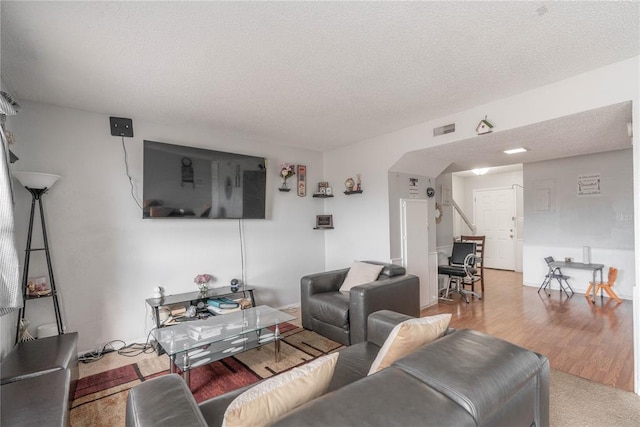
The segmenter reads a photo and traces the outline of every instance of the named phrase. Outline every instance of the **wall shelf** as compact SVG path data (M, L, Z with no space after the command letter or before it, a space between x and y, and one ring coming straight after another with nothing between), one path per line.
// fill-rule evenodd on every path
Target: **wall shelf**
M344 193L345 195L360 194L364 191L362 190L353 190L351 191L344 191Z
M334 229L334 227L314 227L314 230L319 230Z
M333 195L329 195L323 194L317 193L319 194L313 194L313 197L316 198L329 198L334 197Z

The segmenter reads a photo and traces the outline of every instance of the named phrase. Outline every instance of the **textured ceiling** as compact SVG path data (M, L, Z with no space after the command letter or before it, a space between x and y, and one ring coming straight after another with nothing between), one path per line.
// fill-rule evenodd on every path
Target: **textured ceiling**
M137 119L208 126L259 141L325 150L450 114L637 55L639 51L639 2L21 2L1 1L1 76L19 98Z
M392 169L396 171L407 171L437 176L441 173L468 171L472 169L534 162L632 148L632 140L628 132L627 125L632 119L632 110L631 101L617 104L509 130L483 135L457 142L438 146L405 154ZM505 150L519 147L526 148L528 152L510 155L504 154Z

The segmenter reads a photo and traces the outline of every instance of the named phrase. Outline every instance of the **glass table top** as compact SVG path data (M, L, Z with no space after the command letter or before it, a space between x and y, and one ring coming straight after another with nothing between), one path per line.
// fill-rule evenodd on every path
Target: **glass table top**
M263 305L222 315L213 316L206 319L186 322L154 330L152 335L170 357L179 353L203 347L208 344L224 342L229 344L224 347L233 348L247 340L250 334L252 340L257 339L260 344L272 341L276 338L275 331L263 330L284 322L288 322L295 319L295 317L281 311Z

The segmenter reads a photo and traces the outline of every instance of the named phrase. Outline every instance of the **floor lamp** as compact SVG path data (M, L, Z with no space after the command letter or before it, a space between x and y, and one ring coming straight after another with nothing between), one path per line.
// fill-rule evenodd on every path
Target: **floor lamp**
M32 196L29 224L25 254L22 283L23 306L20 310L16 333L16 344L20 339L20 326L25 317L27 301L30 297L27 293L28 285L29 268L31 252L36 251L45 251L51 289L51 294L43 297L51 296L53 302L58 334L63 334L64 330L63 326L50 255L46 230L46 226L42 202L43 196L55 183L60 177L59 175L31 172L13 172L14 177L19 181ZM32 248L32 239L36 201L38 205L43 236L43 248Z

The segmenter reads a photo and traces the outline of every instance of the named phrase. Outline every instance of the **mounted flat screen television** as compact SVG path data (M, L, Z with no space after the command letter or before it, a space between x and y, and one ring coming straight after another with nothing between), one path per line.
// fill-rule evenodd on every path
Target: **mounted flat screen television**
M143 218L164 218L235 219L265 219L266 179L265 158L144 140L143 181Z

